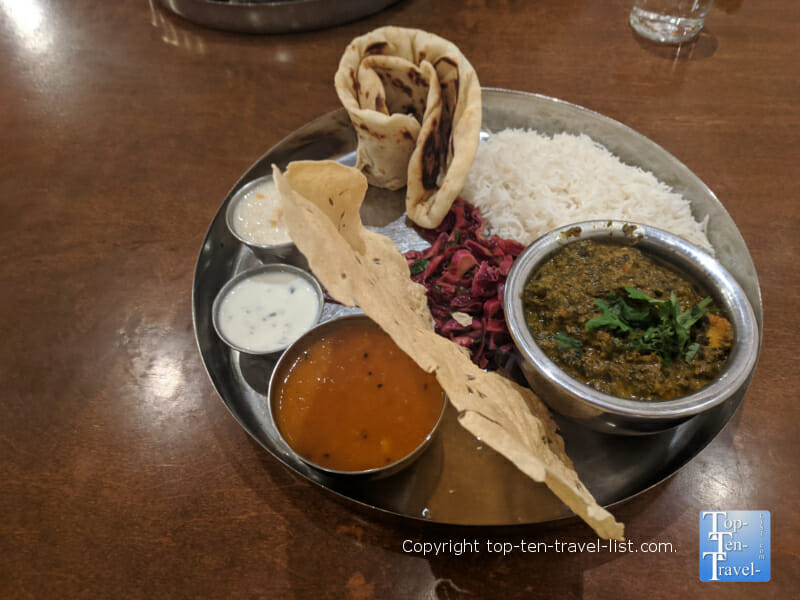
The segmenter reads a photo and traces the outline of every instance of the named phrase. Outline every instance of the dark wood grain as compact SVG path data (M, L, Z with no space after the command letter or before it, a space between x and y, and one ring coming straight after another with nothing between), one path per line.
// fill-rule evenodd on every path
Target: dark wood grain
M698 42L680 48L656 46L638 39L627 26L628 0L403 1L367 19L324 31L272 36L249 36L201 29L147 2L33 1L0 3L0 129L3 141L0 165L1 413L0 430L0 597L11 598L418 598L435 588L439 598L751 598L791 598L800 586L800 517L796 509L798 469L798 373L796 357L800 232L796 177L800 153L800 9L795 1L718 0ZM203 369L192 331L190 299L193 267L205 230L229 188L253 161L289 132L339 105L331 82L341 51L352 37L384 24L421 27L458 43L476 67L483 85L538 92L577 103L622 121L657 142L690 167L715 191L741 229L758 269L765 305L765 335L760 364L743 406L718 438L673 479L614 510L633 541L672 542L676 552L656 554L463 554L428 558L403 552L403 540L592 540L587 528L577 521L505 531L421 527L360 512L292 475L248 437L219 401ZM767 584L707 584L698 581L698 512L722 508L772 511L772 581Z

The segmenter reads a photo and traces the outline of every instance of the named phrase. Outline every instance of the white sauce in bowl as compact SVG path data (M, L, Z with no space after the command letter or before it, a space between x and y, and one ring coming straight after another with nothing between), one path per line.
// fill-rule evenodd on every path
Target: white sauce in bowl
M317 319L321 300L315 287L306 279L291 272L267 271L246 278L233 285L220 301L217 317L217 325L220 335L235 346L252 353L266 353L283 349L312 327Z
M238 236L248 243L260 245L273 245L290 243L291 239L284 222L279 192L271 179L267 179L244 189L244 193L236 202L231 220L231 225Z

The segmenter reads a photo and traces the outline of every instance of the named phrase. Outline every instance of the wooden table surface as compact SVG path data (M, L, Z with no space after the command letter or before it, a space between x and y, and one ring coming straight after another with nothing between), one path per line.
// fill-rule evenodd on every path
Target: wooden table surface
M202 29L149 2L3 0L0 4L0 211L1 306L0 529L0 597L9 598L421 598L434 591L441 598L790 598L800 589L800 513L797 509L800 380L796 363L800 221L796 178L800 154L800 8L795 1L718 0L696 44L660 47L638 39L626 24L631 0L402 1L372 17L323 31L271 36L252 36ZM233 182L267 149L308 120L339 107L332 80L341 53L350 38L385 24L424 28L455 41L474 64L483 85L537 92L576 103L623 122L655 141L688 165L719 197L743 233L758 271L765 305L764 343L757 372L741 408L715 441L670 480L614 510L632 541L671 542L674 553L446 553L433 557L403 551L403 540L592 541L595 536L579 521L503 532L433 528L377 517L342 503L284 468L245 433L220 401L204 370L193 333L190 299L194 264L206 229ZM719 509L769 509L772 519L771 583L703 584L698 577L698 512Z

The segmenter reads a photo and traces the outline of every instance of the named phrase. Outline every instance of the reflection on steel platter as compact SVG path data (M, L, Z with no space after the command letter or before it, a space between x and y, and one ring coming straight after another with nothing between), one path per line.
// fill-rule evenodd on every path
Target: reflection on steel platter
M354 165L356 137L344 108L312 120L280 142L252 166L232 188L210 226L197 261L193 291L194 328L205 366L220 397L244 430L291 470L364 508L443 523L507 525L546 522L572 515L541 483L535 483L461 427L452 408L447 410L439 433L425 454L410 468L386 480L358 482L343 481L314 470L292 457L272 426L267 412L266 389L276 358L251 358L233 351L214 334L210 308L217 292L234 274L260 264L248 248L232 237L225 224L225 210L234 193L249 181L270 174L272 162L283 169L290 161L332 159ZM736 226L717 198L689 169L657 144L618 122L581 107L551 98L509 90L483 89L483 136L510 127L535 129L543 133L584 133L601 143L624 162L650 171L691 202L695 218L709 217L708 235L719 260L737 278L752 304L761 331L763 311L758 280L748 249ZM629 438L595 433L557 417L567 451L582 479L599 503L606 506L626 500L666 479L693 458L720 432L742 400L746 386L728 402L669 431L650 436ZM404 193L370 188L360 214L365 225L393 239L401 251L424 248L427 244L406 222ZM328 303L323 310L322 320L358 310Z

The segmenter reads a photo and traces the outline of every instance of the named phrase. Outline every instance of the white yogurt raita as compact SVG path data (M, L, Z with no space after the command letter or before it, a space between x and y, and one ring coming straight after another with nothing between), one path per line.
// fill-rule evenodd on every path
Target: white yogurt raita
M236 201L232 217L232 227L240 238L249 243L261 245L275 245L292 242L284 221L279 192L271 179L267 179L246 190L241 198Z
M289 345L314 325L318 315L320 299L315 288L307 279L290 272L267 271L244 279L234 285L220 301L217 318L217 324L221 335L234 345L247 351L255 353L264 353L279 350Z

